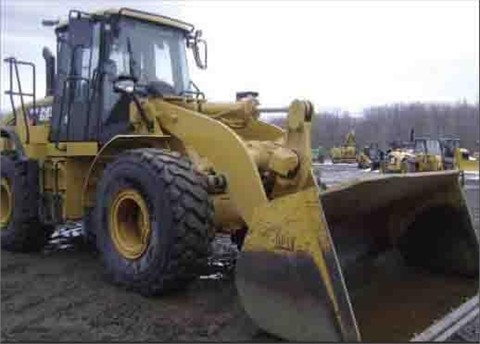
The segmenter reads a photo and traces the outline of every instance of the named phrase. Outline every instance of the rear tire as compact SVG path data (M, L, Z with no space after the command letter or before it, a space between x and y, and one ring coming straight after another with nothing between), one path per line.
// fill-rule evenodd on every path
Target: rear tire
M26 159L11 155L1 155L1 203L2 207L1 222L1 248L10 251L28 252L41 250L45 245L54 228L41 223L39 216L39 188L38 165L36 161Z
M190 162L177 154L155 149L138 149L125 152L107 167L103 174L97 190L97 202L95 207L94 224L97 247L102 256L108 277L115 283L147 295L157 294L184 287L198 276L207 263L207 259L210 254L210 238L209 231L213 223L213 207L207 191L207 186L200 174L194 171ZM129 236L122 236L122 232L128 232L131 224L143 230L140 242L125 240L130 247L139 248L130 252L124 249L122 241ZM127 197L125 202L131 205L137 202L137 207L124 208L118 197ZM121 217L129 216L131 220Z

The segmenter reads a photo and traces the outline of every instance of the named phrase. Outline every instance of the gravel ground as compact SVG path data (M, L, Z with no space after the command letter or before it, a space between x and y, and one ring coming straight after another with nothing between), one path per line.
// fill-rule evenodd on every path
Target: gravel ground
M225 266L220 272L212 266L212 270L183 292L158 298L146 298L111 285L105 281L101 265L95 254L76 244L74 229L69 238L59 232L48 249L39 254L14 254L1 251L1 341L47 341L51 342L116 341L132 342L153 341L235 341L262 342L279 340L258 329L244 312L237 296L231 273L226 272ZM323 181L329 186L368 173L351 166L339 165L321 165ZM479 229L479 196L478 175L467 178L466 195L475 217L475 228ZM217 264L235 253L226 238L220 236L215 243L215 256L213 262Z

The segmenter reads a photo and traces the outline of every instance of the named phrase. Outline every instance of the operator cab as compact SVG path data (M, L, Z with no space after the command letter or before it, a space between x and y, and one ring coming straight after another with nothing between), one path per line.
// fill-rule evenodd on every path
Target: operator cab
M454 169L455 167L455 162L454 164L455 156L455 152L459 147L460 149L460 139L458 138L441 138L440 140L441 144L442 154L444 169Z
M441 155L441 148L439 140L432 139L426 138L415 138L414 147L414 152L416 153L420 153L432 155Z
M138 97L161 96L183 96L196 92L191 90L192 83L189 78L186 51L186 47L193 47L195 60L200 68L206 68L206 42L200 39L201 31L195 31L192 25L171 18L129 9L109 10L93 14L70 10L68 22L58 25L55 30L57 38L57 56L56 75L52 76L54 68L48 69L53 57L44 51L44 55L47 65L47 86L54 98L50 138L53 142L76 141L98 141L101 145L117 134L126 134L130 131L129 106L132 102L139 108ZM204 61L199 48L204 47Z
M439 140L441 141L442 152L444 157L453 158L454 156L455 150L460 147L460 139L456 138L443 138Z

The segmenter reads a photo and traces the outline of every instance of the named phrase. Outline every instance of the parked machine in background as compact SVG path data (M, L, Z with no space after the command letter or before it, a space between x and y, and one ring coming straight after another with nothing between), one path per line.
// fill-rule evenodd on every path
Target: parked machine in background
M351 131L346 135L345 140L343 145L334 147L330 149L330 157L333 163L350 163L352 164L357 162L357 150L355 136L354 132Z
M441 137L440 140L442 152L444 169L448 170L449 169L456 169L456 164L455 157L457 153L456 152L460 147L460 139L456 137Z
M458 169L462 171L473 172L479 172L479 161L480 159L477 152L476 156L472 155L470 151L466 148L458 148L455 152L455 164Z
M319 146L316 148L312 148L312 160L315 162L319 163L323 163L325 162L325 158L327 154L325 149L323 146Z
M418 137L414 139L414 157L410 157L407 159L408 169L409 172L416 172L439 171L444 169L442 150L440 140L426 137Z
M472 156L469 150L461 147L461 143L459 138L448 137L444 137L440 139L442 151L442 156L445 169L458 169L462 171L466 171L471 172L479 171L479 161L478 157Z
M383 159L380 164L380 171L383 173L407 173L409 169L408 161L415 158L413 141L409 141L399 142L395 141L390 143L390 148L386 152Z
M384 159L384 153L379 147L378 143L372 143L372 144L365 146L362 151L360 151L357 157L358 168L376 170L380 169L381 164Z
M387 173L429 172L434 171L440 171L444 169L443 154L441 142L440 140L427 137L415 137L414 129L410 129L410 141L401 143L393 142L390 144L391 148L387 152L381 168L382 172Z

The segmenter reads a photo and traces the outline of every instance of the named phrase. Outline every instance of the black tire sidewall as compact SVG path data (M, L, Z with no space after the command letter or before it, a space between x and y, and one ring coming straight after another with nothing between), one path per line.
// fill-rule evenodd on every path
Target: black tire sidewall
M4 227L1 228L1 237L2 247L5 243L7 245L14 240L15 236L15 228L14 223L17 216L18 211L16 211L18 208L15 203L16 199L15 196L16 192L15 192L18 187L16 181L15 183L16 177L15 179L16 169L15 162L9 157L2 155L1 158L0 172L2 180L4 177L9 185L11 194L10 205L12 207L11 211L11 215L8 224Z
M169 251L175 238L173 231L167 229L173 227L172 211L168 197L165 182L150 166L146 166L133 158L115 162L105 172L97 192L97 206L95 212L97 246L103 257L107 272L115 282L120 283L127 281L138 283L152 275L156 275L166 268L168 261ZM110 235L109 228L109 216L110 208L115 197L120 191L127 188L133 188L141 194L147 205L150 217L151 227L150 236L147 247L142 256L134 260L123 257L116 249Z
M10 186L12 211L10 219L6 227L1 229L1 248L11 251L21 251L26 252L37 251L44 247L47 242L49 237L53 230L53 226L48 226L41 223L38 210L39 204L38 166L36 161L16 156L9 156L1 154L1 177L6 179Z

